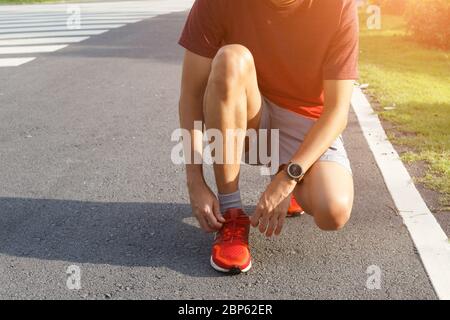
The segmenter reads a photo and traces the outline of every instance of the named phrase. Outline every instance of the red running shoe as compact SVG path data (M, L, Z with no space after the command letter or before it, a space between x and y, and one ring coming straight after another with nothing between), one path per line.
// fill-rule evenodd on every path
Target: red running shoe
M248 244L250 225L250 219L244 212L242 209L230 209L225 212L224 217L226 221L223 225L222 229L216 233L215 241L212 248L212 252L210 262L212 267L217 271L236 274L249 271L251 267L251 258Z
M290 201L290 207L289 205L287 216L291 217L293 216L300 215L304 214L304 210L301 207L297 202L294 196L292 194Z

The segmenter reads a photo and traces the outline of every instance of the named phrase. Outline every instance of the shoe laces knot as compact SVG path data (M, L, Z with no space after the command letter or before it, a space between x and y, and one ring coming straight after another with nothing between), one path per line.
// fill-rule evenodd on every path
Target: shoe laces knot
M237 215L232 215L231 217L227 217L225 221L221 231L219 232L219 236L222 241L231 242L239 242L248 243L248 234L249 220L247 216Z

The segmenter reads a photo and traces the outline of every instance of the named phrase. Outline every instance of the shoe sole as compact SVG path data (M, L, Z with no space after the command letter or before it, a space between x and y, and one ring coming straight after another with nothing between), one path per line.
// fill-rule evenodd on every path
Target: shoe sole
M295 212L291 212L293 213L288 212L287 215L287 217L295 217L300 216L305 214L305 211L299 211Z
M240 268L236 267L230 269L226 269L221 267L214 263L213 258L211 255L210 259L210 263L213 268L217 271L224 273L235 274L245 273L249 271L250 270L252 266L252 262L250 261L249 265L245 268L241 270Z

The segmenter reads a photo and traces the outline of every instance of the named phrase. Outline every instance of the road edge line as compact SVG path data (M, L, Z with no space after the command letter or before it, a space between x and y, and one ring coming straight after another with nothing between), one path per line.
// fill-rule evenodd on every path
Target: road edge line
M379 168L389 192L417 250L427 274L439 299L444 300L450 300L450 243L447 236L428 207L415 186L413 181L402 161L386 135L378 116L374 111L367 98L360 88L355 88L351 102L352 107L357 117L360 127Z

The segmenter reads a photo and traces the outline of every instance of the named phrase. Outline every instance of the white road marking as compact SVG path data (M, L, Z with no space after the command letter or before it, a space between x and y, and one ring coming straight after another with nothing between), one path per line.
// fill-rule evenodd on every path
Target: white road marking
M6 19L0 19L0 24L5 25L12 23L18 24L19 23L29 23L50 22L67 21L70 15L59 15L61 16L53 17L31 18L25 18L15 19L7 21ZM136 16L132 15L109 16L103 15L97 15L93 16L89 15L81 15L81 22L89 20L103 21L123 19L140 19L140 20L153 17L157 14L137 15Z
M58 12L53 13L49 12L45 13L45 12L33 14L22 13L20 14L0 14L0 18L3 20L26 19L32 19L53 18L57 18L71 16L64 8ZM95 12L91 10L84 13L83 12L83 16L93 17L106 16L113 17L136 16L143 16L147 14L152 12L152 10L144 10L137 12L125 12L103 11Z
M36 32L59 31L63 31L72 30L74 29L70 29L66 26L47 26L45 27L39 27L17 28L0 28L0 34L13 33ZM81 24L79 29L75 29L78 30L84 30L107 29L111 29L118 28L124 26L124 24L116 24L94 25L89 25Z
M366 97L358 87L354 93L352 100L352 106L358 118L361 128L383 176L387 187L417 249L426 271L438 297L446 300L450 299L450 244L447 236L429 209L416 188L410 175L401 160L398 154L389 141L378 117L375 113Z
M20 33L0 34L0 39L13 39L34 38L50 37L67 36L79 36L94 35L98 35L106 32L109 30L74 30L72 31L60 31L48 32Z
M0 58L0 67L16 67L31 61L35 59L35 57L25 57L23 58Z
M16 39L0 40L0 46L12 46L29 45L52 44L71 43L75 43L83 41L89 39L89 35L85 37L65 37L43 38L34 38Z
M4 47L0 47L0 55L3 54L18 54L39 53L43 53L54 52L62 49L68 46L67 45L67 44L63 45L56 45L34 46L22 46Z
M154 1L132 1L88 3L69 3L25 5L0 5L0 54L22 54L34 52L50 52L61 49L69 44L83 41L92 36L104 33L114 28L118 28L130 23L135 23L155 16L159 14L166 14L172 12L188 10L195 0L156 0ZM17 66L35 59L26 57L2 59L1 66ZM74 22L73 16L75 13L67 9L72 8L80 8L80 29L70 29L66 26L68 21Z
M23 27L37 27L42 26L40 27L51 26L67 26L67 19L63 19L59 21L48 22L46 19L47 22L34 22L12 23L4 23L0 22L0 32L2 28ZM93 25L116 24L124 24L135 23L141 21L141 19L133 19L123 20L125 19L117 20L102 20L82 19L81 24Z

